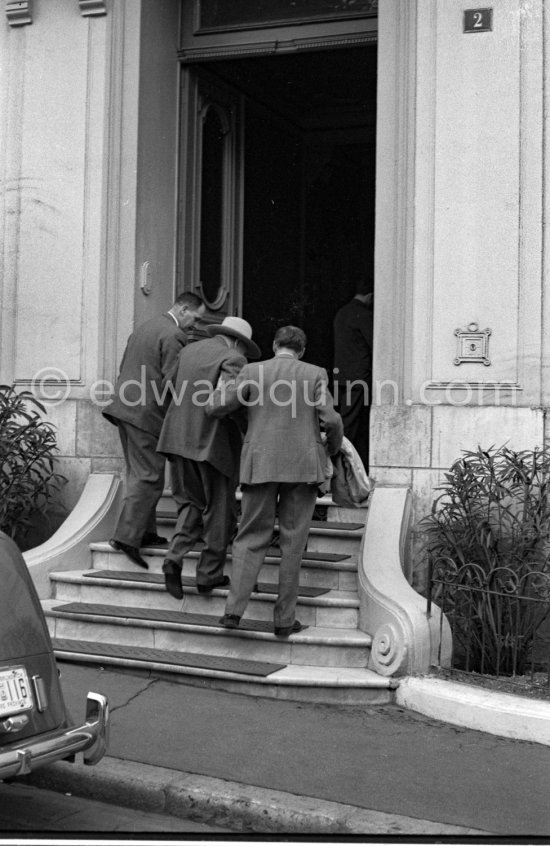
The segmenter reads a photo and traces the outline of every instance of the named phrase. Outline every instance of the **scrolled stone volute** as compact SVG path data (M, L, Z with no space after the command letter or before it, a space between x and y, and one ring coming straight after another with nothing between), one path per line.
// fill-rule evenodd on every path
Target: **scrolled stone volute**
M406 663L407 651L404 634L397 626L391 623L383 623L374 634L371 648L370 667L382 675L396 675Z
M428 616L426 598L417 593L407 580L405 574L405 561L408 548L412 510L412 496L409 487L383 487L376 487L370 496L365 531L359 556L359 628L373 636L368 667L385 676L398 676L427 673L432 665L450 666L452 640L448 622L434 603Z

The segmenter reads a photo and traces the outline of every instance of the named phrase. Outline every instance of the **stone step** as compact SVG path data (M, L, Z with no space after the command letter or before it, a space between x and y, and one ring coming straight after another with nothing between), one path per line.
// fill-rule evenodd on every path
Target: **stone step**
M306 552L303 557L300 574L300 582L305 585L348 591L357 590L357 560L344 554ZM114 550L108 542L97 542L90 545L92 552L92 565L94 569L127 570L143 571L118 550ZM280 552L274 549L269 550L259 575L259 581L276 583L278 579ZM141 553L149 565L149 572L160 573L166 549L159 548L142 548ZM199 550L194 550L185 557L183 564L183 575L194 576ZM224 572L231 576L232 564L231 553L229 549Z
M176 513L176 505L170 488L166 487L164 490L157 506L157 515L163 515L167 514L171 516ZM338 511L338 506L335 506L331 496L327 496L317 497L316 504L316 508L322 509L328 513L333 514ZM347 519L360 519L360 515L364 515L366 508L353 509L355 516ZM242 493L237 487L236 498L239 502L242 498ZM349 508L344 510L348 512Z
M271 623L244 618L239 629L228 630L218 625L216 615L194 615L182 612L109 605L75 603L68 606L56 599L49 599L42 602L52 637L122 644L180 651L202 652L252 660L301 665L366 668L372 640L370 636L356 629L309 627L287 639L277 638L272 632Z
M356 555L364 532L364 523L358 522L312 521L307 544L307 551L314 551L337 552ZM157 516L157 532L171 541L175 526L175 516ZM278 530L277 523L274 529Z
M307 552L322 551L348 554L357 561L360 544L364 530L352 532L344 531L340 533L327 529L320 528L310 532L307 544Z
M264 697L329 704L351 704L372 705L385 704L392 701L398 683L393 679L383 677L368 669L341 668L303 665L285 665L266 676L255 676L234 672L226 666L214 669L187 665L180 661L178 652L104 642L100 643L70 639L53 639L54 652L58 660L131 669L135 673L146 673L193 685Z
M211 614L221 616L224 611L226 598L229 592L227 588L217 588L209 594L199 594L194 584L183 586L184 594L183 600L177 601L166 592L162 574L90 570L86 571L66 571L50 574L54 591L54 597L61 602L77 602L105 604ZM331 590L319 596L304 596L309 587L302 587L302 594L298 596L296 613L301 622L310 626L345 628L357 628L359 602L357 592ZM276 584L266 585L260 582L260 592L253 593L246 610L246 615L254 619L271 621L273 616L273 606L276 599ZM264 587L270 590L266 593Z

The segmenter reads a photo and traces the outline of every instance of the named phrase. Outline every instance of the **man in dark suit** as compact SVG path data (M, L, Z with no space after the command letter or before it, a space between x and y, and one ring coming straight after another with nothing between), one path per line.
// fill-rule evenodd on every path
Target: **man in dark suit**
M174 471L179 479L178 517L174 534L163 565L166 589L176 600L183 597L181 578L183 559L201 537L205 542L196 567L196 582L199 593L209 593L215 587L227 585L230 581L223 573L232 519L242 438L238 422L233 419L217 419L206 416L205 407L213 388L227 380L234 380L249 358L259 358L260 350L252 340L252 329L246 321L238 317L228 316L222 324L205 327L211 338L191 344L180 354L174 382L174 398L168 409L160 435L157 450L174 462Z
M355 297L338 311L334 320L334 357L335 399L344 424L344 434L354 445L368 473L369 459L369 430L372 381L373 313L373 296L370 279L366 278L359 284Z
M191 328L204 314L205 308L201 298L189 292L180 295L168 311L149 320L138 327L129 338L121 364L112 402L102 413L107 419L117 426L126 463L126 485L122 508L111 544L115 548L124 551L133 562L144 568L149 567L139 552L140 546L166 544L165 539L158 536L156 525L156 508L164 486L165 458L155 451L166 409L171 397L167 378L187 340L185 331Z
M298 327L286 326L278 330L273 341L274 358L244 367L235 382L221 387L212 396L209 413L216 416L233 411L240 406L246 406L248 425L241 458L240 477L242 495L240 527L232 548L233 567L231 588L220 624L228 628L237 628L253 589L271 539L277 511L279 519L281 558L277 599L274 608L274 631L277 636L286 637L302 628L295 616L300 566L315 505L318 485L325 480L326 455L321 436L321 425L325 430L329 454L335 454L341 446L343 426L329 391L327 374L324 369L301 361L306 345L306 334Z

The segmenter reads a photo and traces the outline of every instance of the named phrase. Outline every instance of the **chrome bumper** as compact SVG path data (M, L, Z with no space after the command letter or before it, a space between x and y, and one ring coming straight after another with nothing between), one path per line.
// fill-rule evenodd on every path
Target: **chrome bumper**
M87 696L86 711L86 722L81 726L66 730L44 739L29 739L28 743L22 742L21 747L7 750L0 750L0 780L27 774L38 767L48 763L74 756L76 753L83 752L84 763L90 765L98 763L106 752L109 736L109 709L107 700L103 695L89 692Z

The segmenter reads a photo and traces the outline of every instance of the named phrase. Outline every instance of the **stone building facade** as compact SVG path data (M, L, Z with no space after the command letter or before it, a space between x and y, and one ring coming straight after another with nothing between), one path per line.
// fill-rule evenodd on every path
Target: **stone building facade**
M442 473L464 448L505 443L524 449L545 442L549 383L550 298L547 291L549 149L547 143L550 8L541 0L497 0L479 10L466 0L378 0L255 3L247 0L222 4L201 0L7 0L0 29L0 158L2 223L0 297L0 381L36 390L56 425L63 468L70 481L63 496L71 508L90 474L122 467L116 431L99 414L132 327L170 305L177 290L197 290L209 300L211 320L236 312L252 322L266 356L273 327L283 319L304 325L310 338L309 358L330 367L330 322L335 309L352 295L356 275L374 269L375 306L371 473L378 483L412 487L416 517L426 512Z

